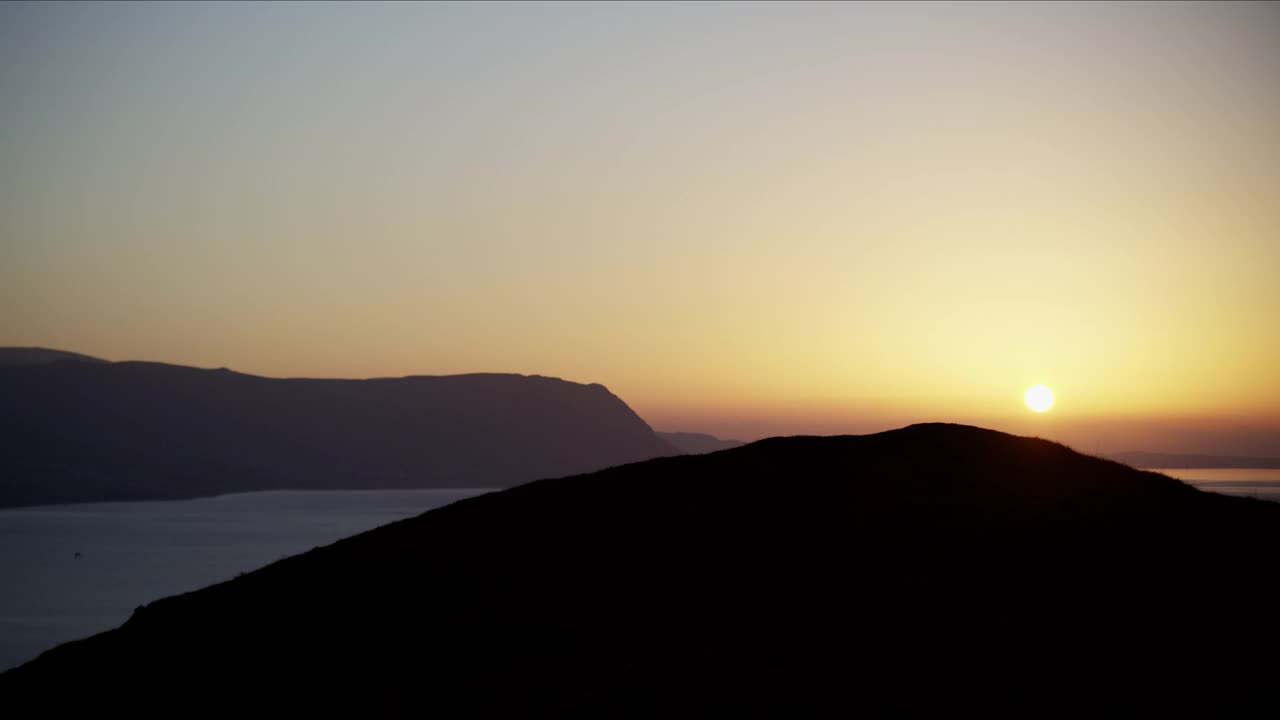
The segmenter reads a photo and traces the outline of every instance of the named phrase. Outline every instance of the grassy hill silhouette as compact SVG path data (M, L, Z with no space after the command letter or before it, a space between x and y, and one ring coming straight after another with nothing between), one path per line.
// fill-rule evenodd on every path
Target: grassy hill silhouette
M920 425L869 436L777 438L711 454L655 459L580 476L546 480L467 500L296 556L222 584L149 604L117 630L55 649L0 677L0 694L11 708L34 706L49 714L119 703L144 714L198 703L200 710L454 717L820 716L953 714L959 716L1275 716L1277 558L1280 547L1280 505L1205 493L1166 477L1083 455L1051 442L964 426Z
M280 379L148 362L89 362L76 358L10 352L32 361L0 368L0 507L88 501L190 498L232 492L278 489L366 489L504 487L542 477L574 474L676 452L621 400L600 385L586 385L538 376L481 374L353 380Z

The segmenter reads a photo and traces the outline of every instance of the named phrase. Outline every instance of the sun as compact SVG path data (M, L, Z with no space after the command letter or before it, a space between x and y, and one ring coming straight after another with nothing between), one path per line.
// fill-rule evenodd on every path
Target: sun
M1035 412L1044 412L1050 409L1054 403L1054 394L1051 389L1042 384L1036 384L1029 388L1025 394L1025 402Z

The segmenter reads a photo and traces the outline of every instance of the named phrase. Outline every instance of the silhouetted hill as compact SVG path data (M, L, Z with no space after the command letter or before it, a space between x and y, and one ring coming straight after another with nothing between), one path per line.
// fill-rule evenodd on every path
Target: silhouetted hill
M106 360L72 352L35 347L0 347L0 368L18 366L47 364L61 360L76 360L95 363L106 363Z
M1136 468L1280 468L1280 457L1253 457L1160 453L1133 451L1106 455L1105 457L1124 463Z
M0 677L5 707L59 716L71 710L165 712L194 705L202 712L452 717L897 716L1134 717L1276 715L1276 556L1280 546L1280 505L1204 493L1164 476L1077 454L1055 443L962 426L922 425L870 436L777 438L713 454L663 458L569 478L541 481L461 502L296 556L222 584L151 603L116 630L58 648Z
M658 436L672 446L683 453L690 454L701 454L741 446L742 441L721 439L708 434L681 432L657 432Z
M64 360L46 364L1 368L0 376L0 506L112 500L181 498L251 490L302 488L319 489L358 488L503 487L541 477L572 474L673 453L634 412L602 386L576 384L546 377L490 374L362 380L270 379L231 372L143 362L97 363Z

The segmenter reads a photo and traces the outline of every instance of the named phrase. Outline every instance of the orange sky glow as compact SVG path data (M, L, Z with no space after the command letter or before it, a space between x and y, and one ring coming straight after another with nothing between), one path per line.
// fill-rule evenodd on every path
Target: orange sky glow
M867 432L923 420L955 420L1062 439L1085 451L1158 450L1280 455L1280 7L1273 4L910 4L684 5L16 5L0 7L0 346L41 345L118 359L146 359L280 376L358 377L491 371L549 375L609 386L657 429L703 431L746 440L773 434ZM1053 388L1058 402L1045 414L1030 412L1022 394L1036 382Z

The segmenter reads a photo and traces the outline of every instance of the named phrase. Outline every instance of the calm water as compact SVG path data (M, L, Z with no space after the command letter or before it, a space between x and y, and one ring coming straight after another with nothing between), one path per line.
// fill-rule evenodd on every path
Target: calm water
M128 619L134 608L166 596L198 589L293 554L486 491L480 490L418 490L414 491L299 492L251 493L184 501L133 503L100 503L0 510L0 671L19 664L60 643L117 627Z
M1160 469L1152 470L1184 481L1203 490L1225 494L1250 497L1280 502L1280 469L1226 468L1214 468L1204 469L1191 468L1187 469Z
M251 493L185 501L134 503L103 503L0 510L0 671L26 661L57 644L120 626L136 607L163 597L197 589L294 554L485 491L479 490L402 491ZM1206 490L1280 501L1280 470L1228 469L1164 469L1157 470Z

